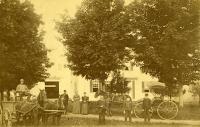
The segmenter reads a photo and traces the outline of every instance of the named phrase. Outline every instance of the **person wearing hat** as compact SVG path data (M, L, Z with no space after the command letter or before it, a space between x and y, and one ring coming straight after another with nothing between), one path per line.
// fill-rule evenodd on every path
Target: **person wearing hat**
M20 79L20 83L21 84L17 85L16 90L17 95L21 98L19 99L22 100L23 96L26 96L29 90L26 84L24 84L24 79Z
M143 98L143 103L144 117L144 122L150 122L150 119L151 115L150 117L151 113L150 115L151 105L151 100L148 96L148 93L146 93L144 99Z
M84 96L82 98L82 104L81 111L83 115L87 115L88 113L88 106L89 98L90 97L86 96L86 92L84 92Z
M65 111L65 114L67 114L68 106L69 97L66 90L64 90L64 93L62 95L63 99L63 103Z

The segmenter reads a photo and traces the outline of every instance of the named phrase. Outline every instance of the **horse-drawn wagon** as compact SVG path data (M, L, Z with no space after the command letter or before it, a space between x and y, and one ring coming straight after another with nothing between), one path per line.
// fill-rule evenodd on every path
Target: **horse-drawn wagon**
M56 124L59 124L60 118L64 111L60 109L59 108L58 104L55 102L48 100L44 103L44 107L42 107L38 104L37 100L33 101L30 101L25 100L21 101L1 101L0 111L1 121L0 125L11 126L12 126L12 123L17 123L34 125L38 125L40 123L40 119L41 120L43 124L47 124L48 118L51 117L53 118L53 122Z
M10 126L12 126L12 123L21 122L21 121L26 122L29 120L31 121L29 122L35 122L36 117L34 117L34 113L35 114L39 113L37 112L39 108L38 104L36 103L24 101L1 101L1 107L0 105L1 113L1 125Z

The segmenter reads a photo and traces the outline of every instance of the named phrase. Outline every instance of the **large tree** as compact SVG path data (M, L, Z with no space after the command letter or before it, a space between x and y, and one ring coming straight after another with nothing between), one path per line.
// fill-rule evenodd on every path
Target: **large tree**
M8 89L15 88L20 78L24 78L27 84L30 85L35 82L44 80L48 75L46 71L47 67L51 67L49 61L47 57L47 50L45 46L42 42L43 31L39 29L40 25L42 24L41 17L35 13L33 5L27 0L20 2L20 0L0 0L0 58L0 89L2 90L3 88Z
M135 64L139 66L144 73L148 73L152 76L157 77L160 81L165 83L170 89L175 89L178 87L180 91L180 106L183 106L182 95L182 85L188 85L196 80L200 80L200 51L199 34L200 12L199 14L200 6L200 2L197 0L144 0L139 3L135 2L131 4L127 7L126 15L129 17L130 21L129 31L130 35L137 37L137 43L133 43L132 47L133 47L135 55Z
M98 79L103 82L107 78L111 71L119 69L123 66L124 62L127 61L128 56L129 52L125 47L127 44L126 35L126 29L123 16L124 16L124 0L84 0L76 13L74 18L69 18L66 13L62 21L57 23L58 30L62 35L62 43L66 46L67 52L66 54L69 62L69 68L73 71L75 75L80 75L88 79Z

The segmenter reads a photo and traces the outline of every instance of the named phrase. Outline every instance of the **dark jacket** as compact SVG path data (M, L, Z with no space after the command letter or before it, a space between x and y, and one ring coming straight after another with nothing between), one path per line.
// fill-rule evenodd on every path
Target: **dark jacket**
M69 97L68 94L64 94L62 95L63 97L63 102L64 104L68 104Z
M149 98L144 98L143 101L143 109L150 109L151 107L151 99Z
M89 97L87 96L83 96L82 99L82 103L88 103L89 101Z

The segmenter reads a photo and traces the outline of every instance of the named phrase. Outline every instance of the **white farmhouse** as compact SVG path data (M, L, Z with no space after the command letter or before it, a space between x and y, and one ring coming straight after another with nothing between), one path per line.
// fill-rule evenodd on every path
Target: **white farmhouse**
M82 96L85 91L91 100L95 100L98 99L94 97L95 93L98 89L102 89L105 90L105 87L100 84L99 81L95 80L87 80L84 78L80 76L74 76L70 70L66 70L61 74L63 70L61 68L60 71L58 66L58 72L56 72L60 74L60 77L53 76L50 78L46 80L49 81L58 81L59 83L59 93L62 94L63 92L63 90L67 90L68 93L70 98L72 98L76 90ZM140 99L144 97L144 89L147 88L149 83L155 82L159 81L155 78L153 78L150 76L141 72L141 71L138 67L132 66L128 64L127 68L124 70L122 70L122 73L129 83L128 82L128 87L131 88L129 92L129 94L133 100L136 100Z

